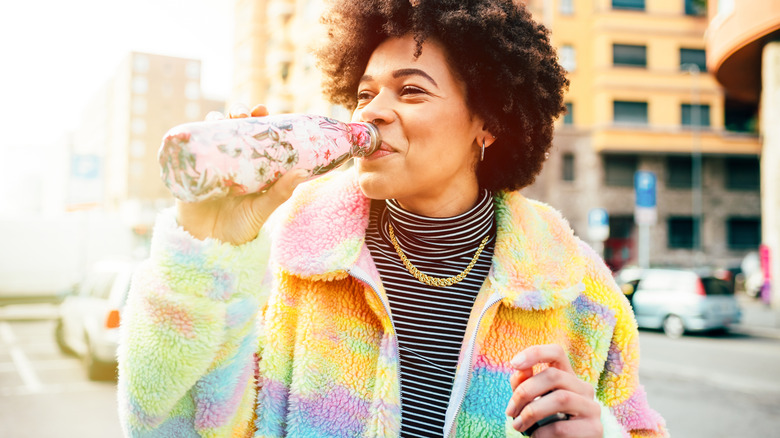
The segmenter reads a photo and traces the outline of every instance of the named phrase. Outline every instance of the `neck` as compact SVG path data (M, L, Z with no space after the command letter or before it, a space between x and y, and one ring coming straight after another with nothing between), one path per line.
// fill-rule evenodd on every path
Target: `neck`
M405 210L419 215L434 218L439 218L457 216L467 211L474 206L479 197L480 191L479 187L475 185L468 190L450 192L448 196L419 196L404 198L397 198L396 200L401 207Z

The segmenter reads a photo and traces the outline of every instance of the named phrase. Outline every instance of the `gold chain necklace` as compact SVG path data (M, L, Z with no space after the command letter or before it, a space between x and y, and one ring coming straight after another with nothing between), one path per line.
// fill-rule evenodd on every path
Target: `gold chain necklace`
M421 272L415 267L412 264L405 255L399 245L395 237L394 230L392 224L388 223L388 229L390 240L401 260L409 272L419 281L430 286L442 287L454 285L465 278L476 263L480 255L488 241L490 236L489 234L483 239L468 266L459 274L455 276L447 278L441 278L433 277Z

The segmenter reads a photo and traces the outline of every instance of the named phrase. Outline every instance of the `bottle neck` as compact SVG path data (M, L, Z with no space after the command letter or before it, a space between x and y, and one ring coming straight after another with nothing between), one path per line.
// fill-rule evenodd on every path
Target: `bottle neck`
M354 139L353 143L354 147L351 155L360 157L369 156L379 149L382 142L380 134L376 126L370 123L360 122L348 123Z

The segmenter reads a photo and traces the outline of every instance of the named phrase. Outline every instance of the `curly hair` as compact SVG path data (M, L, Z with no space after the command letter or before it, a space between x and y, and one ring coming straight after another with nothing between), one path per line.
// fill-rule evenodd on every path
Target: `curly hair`
M540 171L552 142L554 120L565 111L563 95L569 83L550 43L548 29L534 21L525 7L508 0L334 0L321 19L327 30L327 38L317 51L318 65L323 74L323 88L325 95L331 102L354 110L359 81L375 48L388 38L413 35L417 44L416 57L421 54L423 42L428 38L434 39L444 46L451 70L466 84L466 103L472 112L485 120L487 128L497 139L476 168L480 186L495 192L502 190L517 190L531 184Z

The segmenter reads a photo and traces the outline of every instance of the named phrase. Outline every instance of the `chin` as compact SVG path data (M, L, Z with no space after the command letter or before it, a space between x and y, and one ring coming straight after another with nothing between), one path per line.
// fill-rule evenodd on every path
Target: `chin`
M396 198L397 184L392 184L392 179L374 172L366 172L358 171L358 183L361 190L365 196L371 199L379 199L377 200Z

